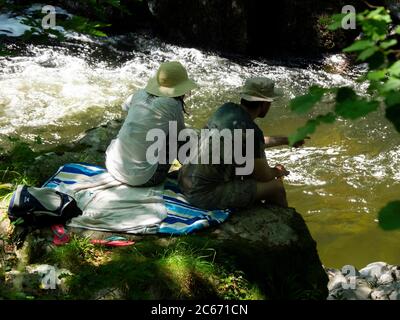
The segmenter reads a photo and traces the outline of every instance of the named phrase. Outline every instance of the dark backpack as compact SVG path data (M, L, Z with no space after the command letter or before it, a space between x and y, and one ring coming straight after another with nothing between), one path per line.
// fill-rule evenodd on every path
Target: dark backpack
M64 224L72 218L81 214L81 210L77 206L76 201L71 197L67 195L50 188L41 188L29 187L25 185L19 185L13 195L8 208L8 214L10 221L15 222L19 220L17 224L26 227L30 227L37 228L49 226L56 224Z

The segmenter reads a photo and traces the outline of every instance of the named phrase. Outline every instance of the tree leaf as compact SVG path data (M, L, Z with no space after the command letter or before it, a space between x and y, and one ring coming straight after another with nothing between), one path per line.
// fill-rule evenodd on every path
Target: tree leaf
M323 123L333 123L336 119L336 115L332 112L330 112L324 115L319 115L316 119L318 123L318 124L322 122Z
M289 141L289 145L292 146L297 142L304 139L310 134L314 133L319 122L314 119L312 119L307 121L307 122L304 126L297 129L296 133L289 135L288 139Z
M313 86L309 88L309 93L306 94L295 98L290 101L290 108L294 111L299 114L304 114L310 111L316 103L320 101L326 91L326 89L318 87L319 86Z
M378 47L374 46L369 48L368 48L361 52L358 57L357 60L364 61L368 58L372 56L374 53L378 51Z
M375 46L375 42L370 40L358 40L348 47L347 46L344 50L343 48L343 52L352 52L364 50L371 47Z
M398 91L393 91L388 93L385 99L385 103L387 107L391 107L396 105L400 105L400 92Z
M399 229L400 227L400 201L392 201L387 204L384 208L382 208L378 214L378 217L379 225L382 229L386 230L390 230Z
M397 44L397 40L395 39L390 39L392 40L385 41L380 43L380 47L384 49L386 49Z
M384 20L372 19L366 18L362 24L362 28L366 36L371 38L371 39L375 41L379 40L383 40L386 38L388 31L388 22Z
M386 77L387 71L388 70L384 69L382 70L372 71L368 72L367 79L369 80L378 81L384 79Z
M369 64L368 65L370 70L377 69L381 67L385 62L385 58L384 54L380 51L377 51L370 57L365 61Z
M396 33L399 34L400 34L400 26L397 26L395 30Z
M392 20L389 13L383 6L376 8L376 9L369 12L368 13L366 16L367 19L373 19L376 21L381 21L387 23L391 23L392 21Z
M330 25L328 25L327 29L333 31L342 28L342 21L347 14L345 13L339 13L341 14L336 14L332 16L332 21Z
M400 91L393 91L388 93L385 99L385 103L387 107L385 113L386 118L392 123L397 131L400 132Z
M382 93L385 93L390 91L399 90L400 88L400 79L399 79L392 77L382 86Z
M335 112L340 116L346 119L356 119L364 116L371 112L376 110L379 105L379 101L368 101L364 99L351 98L346 100L341 101L337 101L335 108Z
M390 74L396 76L400 76L400 61L398 61L396 62L390 66L389 71Z
M289 141L289 145L292 146L297 142L304 139L309 135L315 132L317 126L321 124L322 123L333 123L336 119L336 117L334 113L331 112L324 115L320 115L313 119L308 120L306 124L302 127L298 128L296 132L288 137Z
M336 98L337 102L342 102L347 100L352 99L352 100L357 98L356 94L352 88L348 87L342 87L338 89L337 92Z

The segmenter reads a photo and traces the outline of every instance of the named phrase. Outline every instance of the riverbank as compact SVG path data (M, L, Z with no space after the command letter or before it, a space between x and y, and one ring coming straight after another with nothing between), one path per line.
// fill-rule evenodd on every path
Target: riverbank
M19 249L9 243L4 247L4 238L0 242L0 270L2 270L0 281L0 299L27 299L31 300L50 299L89 299L98 300L131 299L218 299L259 300L272 299L265 292L229 259L224 262L226 258L211 242L196 236L186 236L172 239L162 238L144 242L134 236L129 237L136 242L133 247L108 249L91 244L88 238L75 234L69 244L54 247L50 230L40 230L29 235L24 245ZM380 262L374 262L358 270L349 265L340 269L324 268L329 279L327 300L400 300L400 266L395 266ZM281 299L314 299L319 296L310 291L304 296L294 290ZM57 277L54 283L44 281L51 276ZM281 282L275 290L282 289L286 284ZM296 279L288 279L294 283Z
M175 238L161 238L143 242L139 237L127 237L137 243L131 248L108 249L90 244L91 233L72 232L72 241L64 246L54 246L50 230L37 231L29 235L22 247L18 249L8 235L10 230L8 219L4 216L9 198L5 196L2 207L2 216L0 225L1 245L0 268L3 272L3 284L0 283L0 295L6 298L41 299L160 299L173 297L175 299L192 299L208 297L219 299L271 299L271 296L260 288L260 284L248 275L240 265L233 263L232 257L217 249L216 244L206 237L194 235ZM332 300L391 300L400 299L400 267L378 262L369 265L359 270L350 266L339 269L324 268L328 279L326 298ZM20 165L25 165L24 170L27 181L36 181L36 185L40 185L61 165L67 162L84 161L104 165L104 151L121 124L121 121L113 121L108 124L88 131L78 142L58 147L52 151L42 154L28 151L17 144L15 149L23 152ZM315 295L312 290L301 293L295 289L289 294L287 288L297 283L296 277L288 278L289 283L275 283L275 290L279 292L286 288L285 294L280 298L303 299L321 299L321 295ZM56 289L50 290L43 288L43 276L50 272L62 277L56 283ZM121 283L131 286L130 280L140 284L140 290L124 290ZM156 280L160 285L155 285L150 274L154 271L154 267L158 269ZM304 264L304 254L301 262L309 271L310 261ZM11 157L14 161L22 154L14 153ZM83 292L81 281L85 281L87 287ZM127 266L140 265L139 271L135 268L131 269ZM96 237L107 237L107 234L100 234ZM270 231L270 225L265 224L266 228ZM250 257L244 260L253 261ZM128 273L127 281L124 273ZM32 157L27 160L24 156ZM10 191L14 188L11 183Z
M287 209L267 206L256 206L230 215L223 224L184 236L116 234L66 227L71 240L62 246L52 242L54 236L48 227L30 233L24 238L18 225L14 230L12 238L3 236L3 242L0 246L4 252L0 257L0 268L3 274L0 284L0 296L7 298L40 299L164 299L273 300L322 300L328 295L327 285L328 278L323 269L316 250L316 245L300 215L292 208ZM111 248L97 243L111 236L123 238L135 242L129 246ZM116 296L106 294L110 292L118 292Z

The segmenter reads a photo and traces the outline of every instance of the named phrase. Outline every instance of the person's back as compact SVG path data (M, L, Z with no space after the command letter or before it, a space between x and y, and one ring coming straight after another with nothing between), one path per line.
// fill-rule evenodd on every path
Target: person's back
M200 207L208 209L216 208L239 207L243 207L248 205L253 202L256 191L255 181L249 179L249 175L237 175L236 170L240 165L235 160L233 154L234 144L242 143L241 149L243 153L246 149L246 142L242 134L241 141L234 140L234 129L240 129L244 135L246 129L254 131L254 143L253 154L245 155L252 158L260 158L265 157L264 150L264 137L262 131L254 122L249 115L240 105L231 102L223 105L211 116L205 128L209 130L217 129L220 134L225 128L231 132L232 142L226 146L232 147L230 151L224 149L224 138L220 139L220 148L217 150L213 149L213 139L202 140L200 146L199 150L204 150L205 146L209 151L209 164L203 164L200 157L200 164L187 163L180 169L179 182L181 188L190 202ZM219 163L211 163L213 152L219 152ZM225 163L225 155L224 151L231 155L229 163Z
M287 207L286 195L281 177L290 173L281 165L277 165L273 168L269 166L265 155L264 148L288 143L287 137L264 137L263 132L255 123L253 119L265 117L269 110L271 103L280 93L275 90L273 81L263 77L247 79L241 93L241 104L227 103L220 107L211 117L206 127L208 129L215 129L216 133L212 133L210 137L215 137L220 142L220 146L214 147L213 139L205 136L201 140L197 156L199 164L189 158L189 163L183 165L179 173L179 185L189 202L203 209L228 209L248 207L257 201L264 200L271 204ZM217 154L218 163L210 161ZM224 131L229 133L227 139L222 132ZM207 158L208 162L204 162L203 155ZM230 140L229 144L225 144L225 140ZM298 144L304 144L304 140ZM247 164L251 164L249 169Z
M175 98L163 97L159 97L149 94L144 90L140 90L127 101L128 114L121 129L116 139L113 140L106 152L106 166L108 170L117 180L134 186L144 184L153 176L157 169L159 163L149 163L145 156L148 149L154 142L146 140L147 133L153 129L161 129L168 137L169 125L169 121L176 121L178 132L185 128L184 120L182 110L182 102Z
M137 92L126 101L123 108L129 112L116 139L112 141L106 152L106 166L108 171L115 179L132 186L141 186L150 187L160 184L166 179L168 171L171 165L167 156L169 149L169 135L175 144L177 143L175 135L185 128L183 116L184 106L184 96L198 86L193 80L189 79L185 69L179 62L173 61L161 64L154 77L149 79L145 89ZM161 147L153 153L149 152L154 143L154 136L151 135L156 132L162 137L155 143ZM172 123L177 132L170 134L170 123Z

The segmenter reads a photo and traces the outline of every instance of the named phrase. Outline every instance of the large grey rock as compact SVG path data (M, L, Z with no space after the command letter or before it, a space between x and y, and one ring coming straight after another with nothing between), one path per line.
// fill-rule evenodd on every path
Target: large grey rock
M386 284L391 283L395 280L394 279L391 273L389 272L387 273L385 273L380 276L377 282L378 285L382 285Z
M233 213L228 220L212 232L201 233L217 242L220 249L236 259L237 263L248 276L255 279L267 293L273 293L272 298L325 299L328 295L327 283L328 278L323 268L316 249L316 243L312 238L302 217L293 208L285 209L277 207L267 207L257 206L243 211Z
M331 291L343 288L343 285L347 283L347 281L345 277L340 273L337 274L331 278L330 279L328 285L328 290Z
M370 299L370 296L373 290L372 289L366 281L362 279L357 279L356 282L356 288L357 289L353 290L358 301L359 300L366 300Z
M398 291L393 291L389 296L389 300L400 300L400 290Z
M367 287L359 287L354 290L350 289L341 290L340 293L341 294L340 296L342 300L369 300L372 289L371 289Z
M364 268L359 271L362 277L369 280L378 279L386 272L390 270L387 263L383 262L375 262L369 264Z
M123 300L124 298L124 293L118 288L105 288L107 289L102 289L97 292L95 292L93 296L93 300Z
M366 300L370 299L371 292L373 291L368 282L364 279L360 278L356 278L354 284L356 288L352 288L349 284L348 279L341 274L342 273L338 273L330 277L330 281L328 285L329 293L328 300Z
M379 288L374 290L371 294L371 299L374 300L389 300L389 295L394 291L391 291L384 287L385 288Z
M393 276L396 281L400 281L400 266L392 266L391 271L392 276Z

